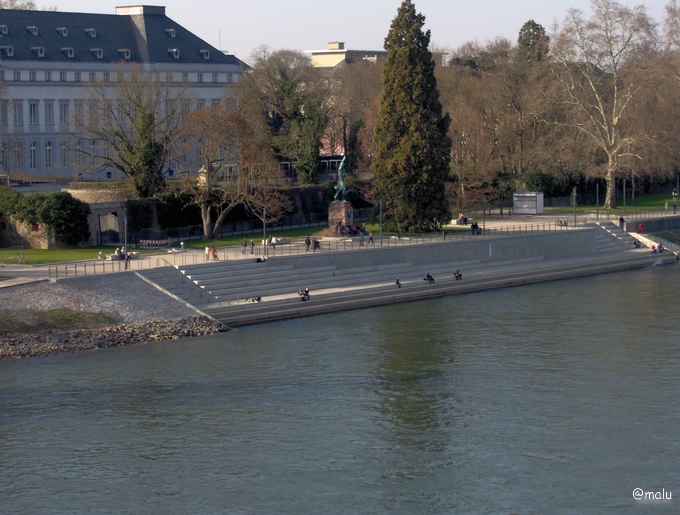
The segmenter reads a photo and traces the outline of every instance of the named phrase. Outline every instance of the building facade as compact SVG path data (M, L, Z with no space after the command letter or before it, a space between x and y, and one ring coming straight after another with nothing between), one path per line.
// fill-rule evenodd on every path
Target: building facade
M229 85L240 81L245 65L233 55L226 55L166 16L165 7L151 6L117 7L115 15L15 10L0 10L0 167L14 179L38 181L86 175L97 179L116 176L116 172L76 165L78 145L97 145L96 141L82 141L74 124L74 118L92 98L91 91L95 83L100 87L110 82L112 91L120 74L134 68L157 80L181 84L189 103L185 109L199 109L220 101Z
M384 61L387 56L387 52L383 50L355 50L345 49L345 42L329 42L326 50L307 51L306 53L310 54L312 65L319 68L332 68L342 64L349 64L360 61L366 61L376 63Z

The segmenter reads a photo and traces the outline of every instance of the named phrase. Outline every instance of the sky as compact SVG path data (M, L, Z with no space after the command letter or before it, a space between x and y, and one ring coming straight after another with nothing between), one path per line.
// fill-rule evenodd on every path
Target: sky
M366 50L380 50L401 0L348 0L329 2L318 0L242 0L238 1L210 0L147 0L147 4L166 6L166 15L215 47L226 51L247 62L252 51L260 45L266 45L275 50L284 48L306 51L327 49L327 42L341 41L346 43L345 49ZM431 0L414 0L415 8L426 17L426 29L431 30L431 43L440 47L455 48L467 42L476 40L482 43L500 36L516 41L521 26L531 18L549 31L555 21L563 20L568 8L577 8L590 13L590 0L567 0L560 2L541 0L477 0L473 1ZM60 11L114 14L116 5L138 5L132 0L35 0L39 6L56 6ZM663 20L667 0L648 0L644 3L648 12L658 23Z

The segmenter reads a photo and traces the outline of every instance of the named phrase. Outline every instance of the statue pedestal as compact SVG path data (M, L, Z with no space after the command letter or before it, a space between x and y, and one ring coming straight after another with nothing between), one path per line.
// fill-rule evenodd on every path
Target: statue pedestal
M329 229L335 230L335 226L338 221L344 222L345 226L350 226L354 225L353 214L353 208L349 202L344 201L342 202L332 202L329 207L328 220Z

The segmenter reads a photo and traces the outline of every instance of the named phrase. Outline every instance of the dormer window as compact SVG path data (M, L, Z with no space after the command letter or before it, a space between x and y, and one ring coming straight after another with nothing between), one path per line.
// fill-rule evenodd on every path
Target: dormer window
M13 57L14 55L14 53L13 46L0 46L0 50L5 56L9 57Z
M31 47L31 50L36 53L37 56L41 58L43 58L45 55L45 51L44 47Z
M60 33L62 37L68 37L68 29L65 27L58 27L56 30Z
M87 28L89 29L85 29L85 32L92 38L96 38L96 29L92 28Z
M33 26L28 26L26 27L29 32L30 33L34 36L37 36L38 34L38 28L39 27L31 25Z
M210 50L208 49L201 49L203 50L199 50L199 52L203 57L203 58L207 60L210 59Z
M130 60L131 56L131 52L130 49L118 49L118 51L122 56L125 60Z
M68 58L74 58L74 48L72 47L62 47L61 50Z
M173 28L167 28L165 30L171 38L175 38L176 36L176 30Z
M91 48L90 51L97 59L102 59L103 57L103 50L100 48Z
M175 59L179 59L180 57L180 50L176 48L171 48L167 50L172 56Z
M0 33L1 35L5 35L8 34L8 26L4 24L0 25Z

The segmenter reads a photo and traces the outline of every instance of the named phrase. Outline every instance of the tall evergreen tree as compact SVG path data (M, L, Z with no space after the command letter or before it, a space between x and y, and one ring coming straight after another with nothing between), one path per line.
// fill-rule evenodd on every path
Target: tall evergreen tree
M439 224L450 221L450 211L444 185L449 174L451 140L447 135L450 119L449 114L443 115L434 72L435 64L428 46L430 42L430 31L423 32L425 17L417 12L411 0L403 0L385 41L385 48L388 53L383 72L383 85L380 109L374 132L376 154L372 164L375 180L376 198L384 203L387 227L399 225L406 230L423 230L431 227L435 218Z

